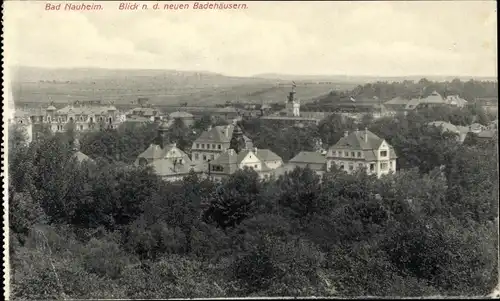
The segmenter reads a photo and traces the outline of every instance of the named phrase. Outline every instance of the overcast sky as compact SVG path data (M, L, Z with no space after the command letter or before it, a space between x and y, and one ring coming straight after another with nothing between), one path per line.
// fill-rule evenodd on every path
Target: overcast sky
M118 2L102 3L104 10L89 12L45 11L45 1L10 1L5 4L5 56L9 65L57 67L149 68L210 71L242 76L263 73L275 73L311 75L376 75L383 76L418 75L497 76L496 1L379 2L247 2L248 9L239 11L118 11Z

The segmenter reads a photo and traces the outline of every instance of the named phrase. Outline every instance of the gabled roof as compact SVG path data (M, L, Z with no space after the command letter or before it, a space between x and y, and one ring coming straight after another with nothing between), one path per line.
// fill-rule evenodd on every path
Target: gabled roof
M337 149L339 148L344 149L348 148L349 149L356 149L365 150L378 149L384 140L379 137L367 129L362 131L356 131L352 132L345 137L343 137L331 148ZM367 138L365 142L365 140L365 133Z
M174 148L176 148L176 144L171 144L167 145L163 148L160 146L153 143L145 150L145 151L138 156L138 158L144 158L150 161L154 160L163 159L168 152ZM183 153L180 149L178 150Z
M289 161L291 163L298 163L319 164L325 164L326 162L326 157L317 152L311 151L302 151Z
M225 126L216 126L208 130L203 132L194 142L203 142L224 143L229 143L232 137L233 132L234 128L234 125L229 125ZM245 142L251 142L251 139L244 135L243 136Z
M249 153L253 154L263 163L262 170L265 171L267 167L265 163L269 161L282 161L282 158L277 155L269 149L259 149L255 150L245 149L237 153L230 149L229 149L218 156L211 164L218 165L229 165L230 172L233 172L238 166L247 156Z
M171 159L159 159L161 160L156 160L154 161L150 164L153 168L156 174L160 176L172 176L179 175L188 174L193 167L192 166L190 161L187 162L182 164L175 164L175 166Z
M270 150L268 149L255 149L257 150L253 150L253 151L258 158L262 161L266 162L267 161L278 161L282 160L282 158Z
M422 99L420 99L420 103L429 104L444 104L448 102L437 92L435 91L428 96Z

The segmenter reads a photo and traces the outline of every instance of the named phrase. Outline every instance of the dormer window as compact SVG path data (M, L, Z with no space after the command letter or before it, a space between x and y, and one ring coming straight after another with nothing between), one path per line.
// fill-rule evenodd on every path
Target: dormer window
M383 150L385 151L380 151L380 156L382 157L386 157L387 155L387 151Z

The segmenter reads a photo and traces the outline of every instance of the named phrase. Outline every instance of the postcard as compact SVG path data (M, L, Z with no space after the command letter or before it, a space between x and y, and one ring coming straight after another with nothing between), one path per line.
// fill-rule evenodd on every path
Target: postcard
M495 1L107 1L10 1L3 3L2 141L3 185L3 280L6 300L90 299L343 298L492 298L499 297L499 259L497 19Z

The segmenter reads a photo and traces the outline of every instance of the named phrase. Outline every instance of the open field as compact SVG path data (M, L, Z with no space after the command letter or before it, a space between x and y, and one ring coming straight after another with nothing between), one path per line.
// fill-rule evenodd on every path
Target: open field
M260 103L284 102L291 87L291 80L264 79L256 77L234 77L208 72L192 72L161 70L117 70L95 69L74 69L52 70L39 68L23 67L15 69L12 86L14 100L18 104L27 104L48 103L52 101L57 104L75 101L95 100L112 101L116 104L129 104L141 97L148 97L151 103L162 105L176 105L181 104L209 106L230 102ZM350 83L341 83L306 81L297 80L297 96L305 102L333 90L351 89L356 84Z

